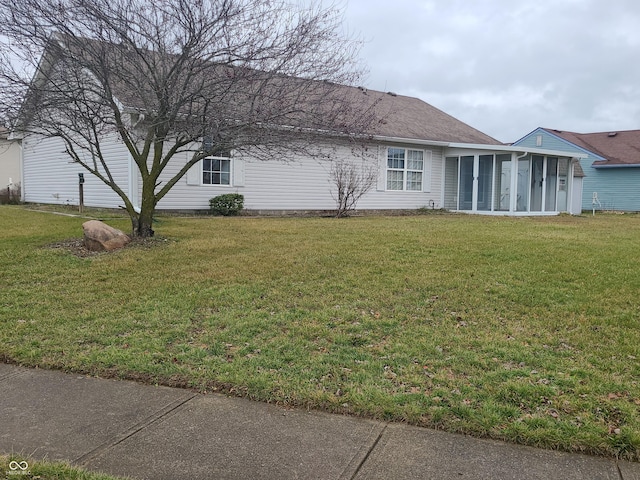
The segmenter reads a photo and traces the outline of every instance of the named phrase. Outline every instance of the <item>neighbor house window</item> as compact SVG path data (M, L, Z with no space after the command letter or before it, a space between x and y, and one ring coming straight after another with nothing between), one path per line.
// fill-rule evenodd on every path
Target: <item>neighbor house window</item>
M422 191L424 166L424 151L400 148L388 148L387 163L387 190L395 190Z
M206 185L231 185L231 161L229 158L219 157L211 157L203 159L203 167L202 182Z

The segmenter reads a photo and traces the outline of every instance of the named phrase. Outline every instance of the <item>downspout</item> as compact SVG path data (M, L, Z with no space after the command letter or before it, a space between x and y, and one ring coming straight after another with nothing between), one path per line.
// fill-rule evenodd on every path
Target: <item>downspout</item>
M441 190L441 194L440 196L441 200L440 204L442 209L445 209L445 200L446 178L446 157L444 149L444 147L441 152L442 158L443 159L442 164L442 169L441 176L442 174Z
M530 153L524 152L518 156L517 152L514 152L516 156L512 176L512 184L511 207L511 212L515 213L517 210L518 183L518 169L519 161L525 157Z
M19 147L20 157L19 165L20 171L20 200L21 202L25 202L25 187L24 176L25 178L24 169L23 146L24 136L18 143Z

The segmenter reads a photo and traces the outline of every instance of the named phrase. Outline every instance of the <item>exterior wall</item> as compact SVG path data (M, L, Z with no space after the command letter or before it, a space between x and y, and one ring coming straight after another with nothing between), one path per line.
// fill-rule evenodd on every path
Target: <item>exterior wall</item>
M87 172L84 168L73 162L65 150L62 141L56 138L47 138L31 135L23 138L23 160L24 176L23 195L25 202L79 205L78 173L84 173L84 204L87 206L115 208L124 204L120 198L108 187L96 177ZM129 156L126 148L113 137L105 141L103 145L103 153L109 159L112 173L116 181L126 192L129 184Z
M564 151L566 152L591 153L559 137L551 135L545 129L536 129L512 145L515 145L532 148L540 148L549 150ZM542 135L542 141L540 145L537 144L537 136Z
M573 188L571 202L571 214L576 215L580 215L582 212L582 208L583 184L583 177L574 177L573 182Z
M336 205L333 195L337 187L331 183L331 161L301 157L287 162L275 160L262 161L249 157L234 157L232 163L232 186L193 184L193 178L201 179L198 164L158 203L158 209L177 210L208 210L210 199L223 193L242 193L245 197L245 209L257 210L334 210ZM442 149L438 147L417 147L409 145L374 145L368 163L378 170L379 180L358 202L357 209L415 209L421 207L441 208L442 178ZM65 152L61 140L29 136L23 140L24 176L24 198L26 202L77 205L79 201L78 173L85 173L84 204L89 206L117 208L122 205L121 199L98 179L73 162ZM425 185L422 192L400 191L386 191L386 146L402 146L426 150L424 178ZM126 193L133 192L132 202L138 205L141 197L141 181L138 170L131 168L128 152L115 138L106 140L102 150L110 160L112 174ZM352 154L349 145L327 147L333 158L361 162ZM171 162L159 180L166 183L179 169L189 157L184 152L182 160Z
M582 210L589 211L593 208L593 197L595 192L600 203L594 206L598 210L640 211L640 167L614 168L597 169L592 166L593 162L604 159L589 151L581 148L561 138L552 135L541 129L537 129L532 132L514 144L527 147L537 147L576 153L587 153L588 157L579 161L585 174L582 186L582 197L581 202ZM536 145L536 139L538 135L542 135L542 145Z
M277 160L261 161L250 156L232 156L231 185L202 185L201 165L195 165L158 204L158 209L173 210L208 210L210 198L226 193L239 193L245 196L245 208L249 210L277 211L332 210L336 208L335 194L336 188L331 179L331 161L343 160L359 164L364 161L353 154L350 145L327 144L323 147L330 158L297 157L287 161ZM398 143L383 143L371 146L365 161L379 172L377 181L356 205L359 210L408 210L420 208L444 208L445 154L477 154L475 150L444 149L436 146L420 146ZM24 199L29 202L78 205L78 173L85 173L85 205L116 208L122 205L121 199L100 181L71 161L59 139L47 139L31 136L23 140L24 176ZM399 147L424 150L423 191L386 191L387 147ZM110 162L112 172L117 182L137 206L141 197L141 183L139 172L133 167L125 147L114 137L104 142L103 149ZM189 154L182 153L167 167L160 180L161 185L173 177L189 158ZM581 182L574 180L572 195L578 194ZM482 154L490 154L492 150L486 149ZM546 145L556 151L560 148Z
M447 161L445 155L444 165L445 177L443 198L444 208L450 210L457 210L458 194L458 159L451 160Z
M593 210L593 193L596 192L600 203L595 205L596 210L640 211L640 167L597 169L583 164L583 168L588 175L584 180L583 210Z
M0 139L0 189L6 189L10 182L17 187L21 182L21 158L20 145L18 141L11 141L3 139Z
M336 204L332 194L336 189L331 180L331 161L302 157L286 162L275 160L263 161L248 157L234 157L232 163L232 186L208 185L193 185L186 176L159 202L158 209L209 209L209 199L224 193L239 193L245 196L245 208L252 210L335 210ZM357 203L357 209L414 209L425 206L440 208L442 173L442 149L438 147L418 147L407 145L406 148L418 148L430 151L430 161L425 161L425 173L423 179L429 183L423 192L385 191L386 155L386 145L372 147L372 157L367 160L373 168L377 168L380 179ZM335 158L354 161L359 164L360 160L353 156L349 147L345 145L326 149ZM163 177L164 182L179 170L179 162L169 166ZM197 164L194 169L202 168ZM196 169L196 178L200 175Z

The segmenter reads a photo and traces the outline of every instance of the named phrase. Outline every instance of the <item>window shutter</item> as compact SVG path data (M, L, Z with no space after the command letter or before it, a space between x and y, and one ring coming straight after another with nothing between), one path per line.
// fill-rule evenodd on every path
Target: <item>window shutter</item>
M187 185L201 185L202 179L202 161L199 161L190 168L187 172L186 177Z
M241 159L232 158L233 172L233 186L245 186L245 161Z
M386 191L386 171L387 165L386 152L387 152L386 148L382 148L378 147L378 170L377 187L377 191Z
M424 152L424 167L422 187L423 187L423 192L431 192L432 164L432 151L428 150Z

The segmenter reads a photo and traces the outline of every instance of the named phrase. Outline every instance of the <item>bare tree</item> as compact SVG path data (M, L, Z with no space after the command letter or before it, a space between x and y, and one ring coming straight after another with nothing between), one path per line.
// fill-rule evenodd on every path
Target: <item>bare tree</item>
M361 165L358 165L352 161L346 160L341 158L333 162L330 174L330 179L336 189L332 195L336 203L336 217L339 218L347 215L356 208L357 203L364 194L365 194L376 184L378 176L378 171L377 167L372 165L365 160L361 160Z
M358 42L342 33L340 10L314 2L307 8L296 7L284 0L19 0L0 0L0 113L13 120L17 131L61 138L70 157L119 194L131 219L134 236L153 236L152 222L157 204L195 163L207 156L250 151L253 157L267 159L299 153L314 155L319 136L328 134L357 139L374 119L372 108L353 101L353 90L343 86L357 84L363 72L357 63ZM126 147L139 171L142 189L140 210L133 204L122 185L117 184L102 147L106 135L116 135ZM168 180L160 175L180 156L180 170ZM24 100L16 108L16 98Z

